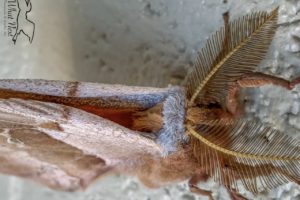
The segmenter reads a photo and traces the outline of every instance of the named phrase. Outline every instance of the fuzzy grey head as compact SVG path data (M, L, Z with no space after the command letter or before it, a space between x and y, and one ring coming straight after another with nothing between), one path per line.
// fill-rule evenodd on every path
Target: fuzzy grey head
M187 136L185 134L185 129L184 125L185 117L185 89L178 87L173 87L169 89L169 94L165 100L163 106L163 118L164 122L163 127L160 131L158 135L157 141L165 150L165 155L177 150L178 144L187 140Z

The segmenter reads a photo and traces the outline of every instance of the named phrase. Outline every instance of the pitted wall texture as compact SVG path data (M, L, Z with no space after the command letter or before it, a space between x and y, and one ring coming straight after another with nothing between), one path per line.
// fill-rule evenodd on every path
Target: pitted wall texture
M31 78L86 81L146 86L166 86L170 83L175 84L179 83L190 68L198 50L204 45L207 38L222 25L222 13L230 10L230 17L235 18L251 11L268 10L280 6L279 27L266 60L261 64L260 71L289 79L300 75L300 1L296 0L189 0L185 1L181 0L88 0L84 1L74 0L53 0L49 1L31 0L33 8L29 15L36 24L36 30L33 42L30 46L22 35L15 46L5 37L0 36L0 78ZM155 190L146 189L136 179L121 176L109 177L100 180L84 192L66 193L52 191L36 184L13 177L0 176L0 199L6 200L51 200L100 200L113 199L148 200L152 199L173 200L179 199L186 200L204 199L205 197L193 195L188 190L187 184L183 183ZM246 90L247 105L247 112L250 117L257 117L279 129L284 130L287 134L300 137L300 86L290 92L283 89L269 86L256 89ZM300 187L290 183L268 193L261 194L257 199L300 199ZM229 198L224 189L211 181L200 185L204 188L212 189L214 198L224 200ZM251 194L244 192L243 194L251 198ZM0 0L0 8L4 1Z

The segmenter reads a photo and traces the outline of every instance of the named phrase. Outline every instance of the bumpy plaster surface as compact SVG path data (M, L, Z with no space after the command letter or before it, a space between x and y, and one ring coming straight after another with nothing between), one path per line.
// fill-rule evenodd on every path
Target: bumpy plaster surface
M232 18L257 10L270 10L279 5L280 9L279 28L266 59L261 65L260 71L290 79L300 74L300 2L296 0L267 0L263 1L255 0L191 0L187 1L179 0L120 0L116 1L106 0L99 1L95 0L80 1L76 0L55 0L47 1L31 0L33 7L30 17L36 22L36 34L32 45L28 45L23 36L15 47L8 40L1 35L0 40L0 78L35 78L90 81L106 83L115 83L131 85L156 86L165 86L169 83L178 83L190 67L198 49L204 45L206 40L222 23L222 13L229 10ZM85 192L67 193L56 192L32 183L11 177L0 176L0 187L1 199L21 200L30 199L36 200L41 199L91 200L114 199L157 199L170 200L176 199L191 200L205 198L200 196L196 196L188 192L187 184L183 183L156 190L150 190L143 187L135 178L121 177L108 177L99 181ZM295 137L300 135L300 86L290 92L270 86L257 89L246 90L247 104L247 110L249 117L257 117ZM257 199L300 199L300 187L290 183L268 193L261 194ZM215 199L228 199L225 189L210 181L200 186L213 190ZM4 15L1 8L0 17ZM0 8L4 1L0 0ZM251 194L243 193L251 198Z

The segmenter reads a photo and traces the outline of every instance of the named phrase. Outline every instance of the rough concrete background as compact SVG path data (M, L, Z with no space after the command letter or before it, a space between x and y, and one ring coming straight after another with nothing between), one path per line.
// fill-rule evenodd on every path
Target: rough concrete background
M36 24L36 30L33 44L29 45L25 37L20 37L16 46L1 33L0 40L0 78L34 78L88 81L107 83L118 83L130 85L165 86L170 83L178 83L184 76L186 72L191 66L197 51L205 44L205 40L222 24L222 13L229 10L232 18L257 10L270 10L279 5L280 11L279 28L266 60L261 64L260 70L267 73L274 74L289 79L300 75L300 1L294 0L228 0L117 0L113 1L107 0L53 0L49 1L31 0L33 8L29 16ZM189 200L206 199L201 196L196 196L188 192L187 184L183 183L156 190L149 190L142 186L135 178L121 177L107 177L99 181L85 192L69 193L56 192L30 182L12 177L0 176L0 199L17 200L62 199L66 200L139 199L149 200L154 199L172 200L177 199ZM300 136L300 86L291 92L270 86L246 91L248 100L247 107L248 115L259 118L294 136ZM261 194L257 199L300 199L300 187L290 183L268 193ZM211 181L200 186L214 190L214 199L229 199L224 189ZM4 0L0 0L0 19L2 19ZM251 194L243 193L252 199Z

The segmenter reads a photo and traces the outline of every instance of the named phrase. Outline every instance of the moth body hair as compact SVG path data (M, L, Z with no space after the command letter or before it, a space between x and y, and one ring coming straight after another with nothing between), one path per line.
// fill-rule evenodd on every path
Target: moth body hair
M174 87L170 89L169 96L165 99L162 112L164 121L163 128L159 131L157 139L157 143L161 145L164 149L166 155L177 150L179 144L187 140L187 136L185 134L185 125L184 127L185 117L186 113L185 112L186 105L185 96L185 89L178 87Z

